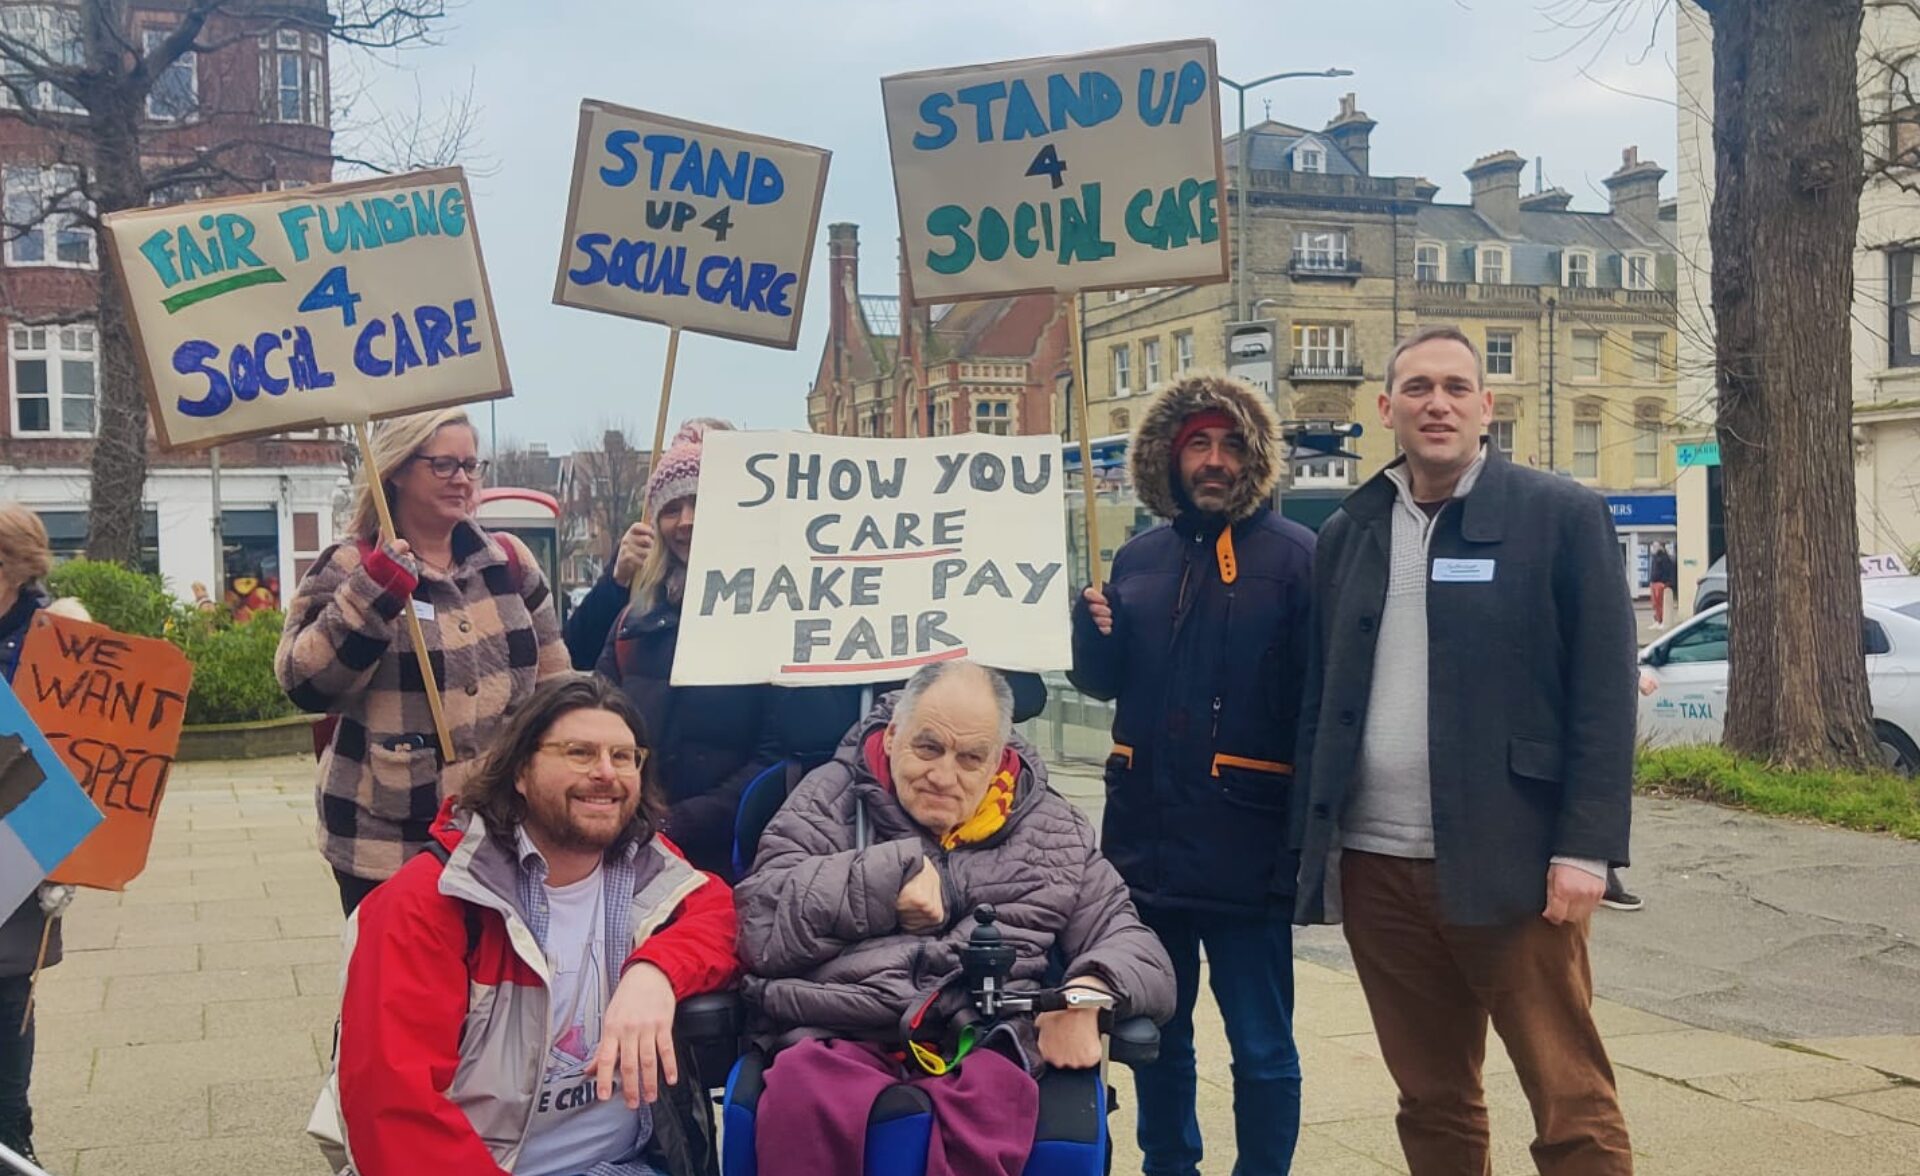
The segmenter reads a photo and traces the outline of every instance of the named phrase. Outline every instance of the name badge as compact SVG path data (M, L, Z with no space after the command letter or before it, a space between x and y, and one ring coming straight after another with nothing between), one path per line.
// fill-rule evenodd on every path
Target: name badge
M435 608L431 602L415 599L411 602L414 615L422 621L432 621L435 617Z
M1439 583L1482 583L1494 581L1495 561L1490 559L1454 559L1441 558L1433 560L1432 581Z

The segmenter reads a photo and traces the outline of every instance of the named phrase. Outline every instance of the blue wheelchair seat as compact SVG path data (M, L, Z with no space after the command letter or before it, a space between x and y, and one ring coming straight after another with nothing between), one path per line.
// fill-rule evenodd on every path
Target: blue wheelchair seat
M1101 1070L1049 1071L1039 1082L1039 1118L1034 1146L1022 1176L1100 1176L1108 1170L1108 1092ZM883 1092L870 1111L862 1176L923 1176L932 1129L933 1107L924 1092L904 1082ZM727 1081L723 1104L722 1176L757 1176L756 1134L758 1100L763 1092L768 1058L757 1049L739 1059Z

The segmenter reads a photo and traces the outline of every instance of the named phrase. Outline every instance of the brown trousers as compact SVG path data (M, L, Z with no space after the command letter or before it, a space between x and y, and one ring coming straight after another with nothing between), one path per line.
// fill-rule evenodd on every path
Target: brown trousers
M1609 1060L1591 1015L1592 988L1585 923L1554 925L1539 917L1514 927L1452 927L1442 921L1433 863L1346 851L1340 863L1344 928L1387 1065L1400 1091L1397 1128L1412 1176L1491 1176L1489 1119L1481 1077L1489 1018L1505 1043L1534 1114L1532 1157L1543 1176L1631 1176L1632 1154Z

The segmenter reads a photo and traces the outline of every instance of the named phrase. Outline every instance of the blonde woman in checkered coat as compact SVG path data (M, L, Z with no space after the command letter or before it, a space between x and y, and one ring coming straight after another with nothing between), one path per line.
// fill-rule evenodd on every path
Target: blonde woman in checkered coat
M362 478L347 539L322 553L296 589L276 658L278 679L296 706L339 719L320 761L318 799L322 853L333 867L346 913L424 845L442 797L457 793L479 764L497 726L538 681L570 669L547 582L530 552L513 535L487 533L472 520L486 463L478 458L478 434L464 411L455 409L385 421L373 429L373 456L399 538L393 545L380 542L377 507ZM418 616L438 681L456 760L444 764L404 613L410 607Z

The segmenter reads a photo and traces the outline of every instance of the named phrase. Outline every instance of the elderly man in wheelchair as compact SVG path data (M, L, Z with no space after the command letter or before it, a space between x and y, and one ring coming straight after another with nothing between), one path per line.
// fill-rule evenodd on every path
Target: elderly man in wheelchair
M1157 939L1139 920L1121 878L1099 854L1090 822L1047 785L1044 764L1011 731L1012 694L998 673L959 660L927 667L852 730L834 760L807 776L765 830L750 874L736 889L749 1035L763 1051L744 1058L728 1085L726 1169L730 1176L925 1171L932 1176L1098 1170L1105 1157L1102 1028L1112 1025L1116 1060L1150 1058L1154 1030L1174 1009L1173 968Z

